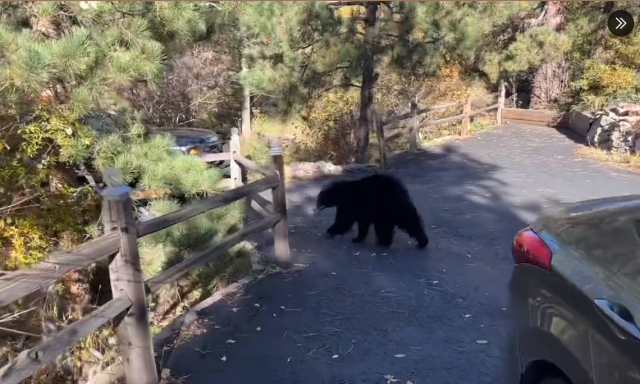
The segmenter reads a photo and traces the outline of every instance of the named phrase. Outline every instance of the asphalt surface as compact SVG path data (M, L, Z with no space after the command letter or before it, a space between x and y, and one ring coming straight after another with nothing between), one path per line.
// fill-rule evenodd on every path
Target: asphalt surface
M165 365L178 377L185 376L185 384L376 383L493 384L502 382L509 355L508 340L510 328L507 287L512 267L509 247L515 233L533 219L542 206L559 201L570 201L640 192L640 175L577 158L573 152L579 145L554 129L516 126L506 126L416 153L395 156L391 172L403 179L423 217L431 242L427 250L419 251L405 234L400 234L389 251L375 247L373 232L365 244L351 244L351 235L331 240L322 235L333 219L333 210L311 218L308 213L323 182L298 183L289 187L291 246L296 262L305 265L298 270L272 275L249 285L238 297L229 298L202 311L203 329L176 347Z

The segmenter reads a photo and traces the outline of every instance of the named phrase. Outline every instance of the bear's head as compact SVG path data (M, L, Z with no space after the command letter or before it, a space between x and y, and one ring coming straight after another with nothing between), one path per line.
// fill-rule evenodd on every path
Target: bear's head
M341 192L340 183L333 183L327 187L323 188L317 197L316 210L316 214L323 210L327 208L331 208L336 206L340 200Z

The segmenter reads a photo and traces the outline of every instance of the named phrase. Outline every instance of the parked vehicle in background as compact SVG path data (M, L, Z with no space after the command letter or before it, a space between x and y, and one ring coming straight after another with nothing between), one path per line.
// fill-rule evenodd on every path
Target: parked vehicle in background
M513 242L512 253L515 265L510 285L511 302L509 310L514 316L516 327L513 344L518 360L512 367L512 383L531 384L625 384L640 383L640 297L640 195L599 199L568 204L542 213L531 226L518 232Z
M213 154L225 152L229 152L229 145L228 141L223 141L218 134L210 130L195 128L173 128L171 129L154 130L153 133L161 133L168 134L174 137L175 141L173 149L185 154L196 155ZM225 176L229 176L230 172L230 160L218 161L208 163L212 166L220 168Z

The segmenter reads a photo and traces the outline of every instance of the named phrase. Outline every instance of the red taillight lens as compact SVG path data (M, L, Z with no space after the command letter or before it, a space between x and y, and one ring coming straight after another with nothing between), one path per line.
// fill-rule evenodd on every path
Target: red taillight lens
M516 264L521 264L525 263L535 265L550 272L551 268L552 252L540 237L530 228L525 228L517 233L514 239L512 249L512 255L513 259Z

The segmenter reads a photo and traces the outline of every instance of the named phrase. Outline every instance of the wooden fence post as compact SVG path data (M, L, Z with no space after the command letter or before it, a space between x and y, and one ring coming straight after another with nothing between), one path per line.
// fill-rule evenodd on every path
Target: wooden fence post
M505 83L503 79L502 78L500 81L499 89L499 93L497 115L497 125L502 125L503 108L504 110L506 91L505 87Z
M274 249L275 261L277 264L284 265L290 264L291 260L290 250L288 236L288 225L286 199L285 184L284 161L281 148L281 141L277 138L272 138L269 140L270 148L270 153L274 167L279 176L280 180L280 184L272 189L273 199L273 205L276 212L280 215L280 219L273 228L274 242Z
M417 101L412 101L410 106L411 112L413 116L409 133L409 152L413 152L417 151L417 146L418 126L419 124L417 111L418 111Z
M237 128L232 128L229 149L231 157L230 164L230 176L232 183L232 188L237 188L243 184L242 175L242 170L238 163L232 158L234 153L240 154L240 140L239 133Z
M125 376L127 384L157 384L158 378L149 324L145 293L145 288L137 245L137 229L134 222L132 201L129 194L131 189L123 184L121 175L116 169L106 169L103 174L103 178L108 187L102 191L103 204L108 205L103 210L103 221L106 233L119 230L121 240L120 249L109 265L109 272L113 299L124 296L132 302L132 306L117 327L118 346L122 357Z
M466 104L464 106L463 110L463 114L465 114L465 116L462 121L461 130L461 137L465 137L469 135L470 128L470 124L471 102L471 94L469 94Z

